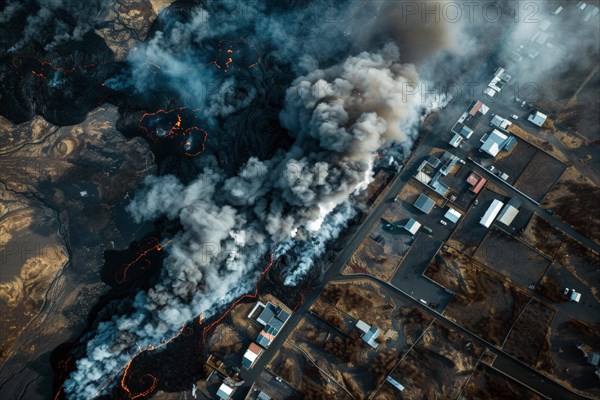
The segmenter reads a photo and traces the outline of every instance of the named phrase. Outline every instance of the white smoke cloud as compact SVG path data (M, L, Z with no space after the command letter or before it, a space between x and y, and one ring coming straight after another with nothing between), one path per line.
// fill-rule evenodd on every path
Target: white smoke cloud
M179 220L183 228L171 241L159 283L146 293L139 293L135 300L136 311L133 315L115 316L112 321L99 325L98 334L87 342L88 353L64 386L69 397L77 399L88 396L117 364L126 362L129 357L124 348L132 349L133 343L146 347L174 334L185 323L201 313L211 316L219 302L223 304L253 286L250 277L269 249L277 249L279 255L286 247L301 246L303 257L296 262L287 279L290 284L296 283L312 264L314 258L324 252L326 242L337 235L353 212L348 202L348 195L364 188L372 178L373 152L380 147L409 142L411 138L400 129L400 122L417 121L420 104L402 99L404 83L418 78L413 67L400 65L398 51L393 45L386 45L381 52L359 54L336 66L298 78L289 89L281 116L282 123L296 139L289 152L280 152L268 160L250 159L238 175L229 178L221 171L206 171L187 186L172 176L150 177L129 208L136 221L151 220L161 216ZM294 243L293 239L300 228L314 232L313 240ZM328 95L315 89L324 82L335 85L335 93ZM308 96L295 96L299 87L310 87ZM88 373L90 368L106 373Z
M325 249L327 242L336 237L356 211L349 200L351 194L364 189L372 181L374 151L395 146L410 149L424 104L418 96L406 96L407 84L419 82L415 66L400 63L398 47L390 43L373 52L359 52L332 66L312 70L293 80L286 93L279 120L295 141L288 150L281 150L265 161L252 156L233 177L218 168L206 169L193 181L186 185L173 176L150 177L128 208L137 222L152 220L162 216L181 222L182 230L171 239L158 283L148 291L137 293L131 314L113 316L110 321L101 323L91 337L87 338L87 355L77 362L77 368L65 383L64 389L70 399L88 398L100 390L102 384L128 362L137 347L148 347L176 334L183 324L202 313L208 318L237 296L250 291L269 251L279 256L293 250L298 257L290 261L285 282L291 285L298 283ZM194 93L180 73L189 71L194 54L182 48L177 55L171 54L174 34L172 29L168 40L161 34L138 52L146 57L163 57L162 61L181 72L172 76L184 93ZM189 40L199 41L208 35L206 26L197 23L197 17L210 22L213 16L200 9L189 26L178 23L175 36L183 43ZM310 56L308 43L302 65L315 67L319 65L318 58ZM286 36L284 25L278 22L279 30L261 34ZM216 106L213 114L229 112L227 106ZM236 28L227 25L218 27L224 32ZM226 83L219 92L225 96L228 90ZM136 84L147 85L141 78ZM213 78L222 83L228 80Z

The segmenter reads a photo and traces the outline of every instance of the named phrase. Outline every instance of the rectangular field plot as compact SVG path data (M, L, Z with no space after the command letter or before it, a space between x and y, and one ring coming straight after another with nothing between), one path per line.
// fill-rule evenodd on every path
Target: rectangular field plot
M506 276L514 282L524 286L535 284L539 281L550 264L550 260L521 242L502 232L496 229L491 229L475 253L474 258L478 261Z
M425 272L425 275L456 294L444 312L445 316L493 344L498 345L502 344L512 325L524 309L530 297L527 293L513 285L501 275L484 267L474 260L452 248L444 246L436 256Z
M536 300L532 300L515 323L502 349L528 365L535 367L540 352L546 341L547 335L549 335L549 325L557 311Z
M554 185L562 175L566 168L564 164L542 151L538 150L516 182L515 186L538 202L542 201L546 194Z

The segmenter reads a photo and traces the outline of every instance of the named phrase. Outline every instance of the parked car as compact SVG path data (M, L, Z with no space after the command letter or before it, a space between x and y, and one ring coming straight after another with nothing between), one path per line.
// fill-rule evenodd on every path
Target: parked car
M443 220L440 220L440 223L445 226L447 225L447 222Z
M520 119L519 118L517 115L513 114L512 116L511 114L511 118L515 119L516 120Z

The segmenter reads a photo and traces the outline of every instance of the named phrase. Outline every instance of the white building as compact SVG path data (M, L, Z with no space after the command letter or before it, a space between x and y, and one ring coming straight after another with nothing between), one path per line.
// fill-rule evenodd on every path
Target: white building
M504 203L496 199L494 199L492 203L480 221L480 224L486 227L487 228L489 228L496 217L500 211L504 204Z
M509 120L499 116L500 115L494 115L491 121L491 125L506 131L511 124L513 123L509 121Z
M370 327L370 326L363 321L362 320L358 320L357 324L356 322L356 327L364 333L366 333L369 331Z
M535 112L529 115L528 117L528 121L532 122L535 126L541 127L547 119L547 115L539 111L535 111Z
M482 146L481 145L481 150L495 157L496 157L508 139L508 136L498 130L494 129L487 137Z
M463 137L459 134L455 134L449 143L452 147L457 148L462 143L463 139Z
M458 221L462 215L461 213L456 210L452 208L449 208L447 212L445 213L444 217L453 223L459 222Z
M388 375L386 379L386 380L400 391L402 392L405 388L405 387L395 380L395 379Z
M510 226L510 225L518 214L519 210L520 202L512 198L503 208L499 214L497 218L498 221L506 225L506 226Z
M417 221L411 218L406 224L404 227L405 229L413 235L414 235L417 233L421 226L421 224Z
M234 390L235 389L223 383L219 388L217 392L217 396L222 400L226 400L230 398Z

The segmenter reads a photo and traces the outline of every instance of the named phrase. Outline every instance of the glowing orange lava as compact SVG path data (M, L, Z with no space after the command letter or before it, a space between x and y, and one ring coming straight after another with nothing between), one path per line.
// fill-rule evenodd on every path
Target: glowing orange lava
M119 284L123 284L127 279L127 273L130 267L131 267L137 263L149 253L153 251L160 251L170 244L171 244L172 240L168 240L164 245L160 244L156 238L151 238L156 244L149 248L143 251L131 262L126 265L123 270L120 278L117 276L118 272L115 275L115 281Z
M193 333L192 328L186 323L177 334L168 340L163 340L159 346L151 346L141 350L134 356L130 360L126 365L123 375L120 382L121 387L128 395L132 399L144 397L148 395L154 391L158 383L159 379L149 373L142 376L149 377L152 381L148 389L136 394L133 394L127 383L132 364L136 358L143 354L163 347L170 343L182 335L187 336ZM205 344L205 336L230 313L232 309L242 301L246 299L254 299L258 297L259 285L261 281L273 265L273 258L271 254L268 266L262 271L256 283L254 293L244 295L235 300L227 310L216 320L209 325L203 328L202 333L202 343ZM198 322L201 327L204 321L203 314L199 314ZM102 388L100 392L104 389Z
M209 63L214 65L219 69L226 73L230 70L238 69L239 70L252 68L260 62L260 56L254 45L247 41L239 39L241 40L220 40L215 59Z
M33 56L15 55L12 60L12 65L21 79L27 71L22 71L23 69L28 70L35 76L41 79L47 79L48 74L52 72L71 73L75 72L76 67L74 66L68 68L55 66L54 64L48 61L40 60Z

